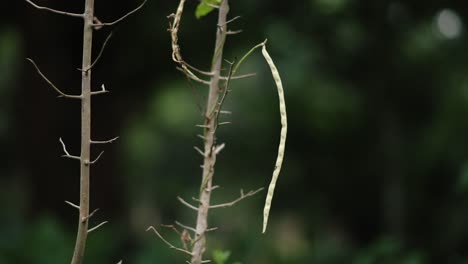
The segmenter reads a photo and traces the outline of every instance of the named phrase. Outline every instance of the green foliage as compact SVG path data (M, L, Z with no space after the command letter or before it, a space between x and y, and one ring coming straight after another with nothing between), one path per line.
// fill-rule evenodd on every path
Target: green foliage
M195 11L195 15L198 19L203 17L207 15L212 11L215 9L209 5L212 5L219 6L222 0L202 0L200 4L197 7Z
M214 250L212 255L213 259L213 261L217 264L225 264L229 263L227 262L230 256L231 256L231 252L227 250L226 251L218 250ZM242 264L239 262L235 262L232 264Z
M73 252L73 242L71 236L67 235L59 222L51 217L43 217L36 223L32 225L30 231L27 235L22 247L27 254L22 254L18 256L19 261L16 263L54 264L67 263L70 257L70 252Z
M226 264L226 263L229 258L232 252L228 251L214 250L213 253L213 259L216 264Z
M389 238L384 238L380 240L373 243L367 248L365 249L354 259L353 264L391 264L395 263L406 264L421 264L426 263L424 257L419 253L415 251L407 251L399 241Z

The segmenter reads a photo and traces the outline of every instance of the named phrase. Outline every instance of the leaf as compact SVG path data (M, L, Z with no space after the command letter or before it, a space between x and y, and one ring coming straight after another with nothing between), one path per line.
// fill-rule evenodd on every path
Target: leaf
M197 7L195 13L196 18L199 19L202 17L203 17L210 13L214 8L211 6L209 5L214 5L219 6L221 2L221 0L203 0Z
M216 264L225 264L229 258L229 257L231 253L230 251L226 251L217 250L213 251L213 259Z

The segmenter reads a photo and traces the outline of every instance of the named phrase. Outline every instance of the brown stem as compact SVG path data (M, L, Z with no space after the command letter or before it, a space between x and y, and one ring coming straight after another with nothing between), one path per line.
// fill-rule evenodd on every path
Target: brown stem
M85 4L83 36L83 46L82 69L90 69L86 71L82 71L82 79L81 132L80 188L80 208L77 234L75 248L71 264L82 264L83 262L84 254L88 232L89 210L89 189L90 167L90 145L91 139L90 135L91 123L91 55L92 47L94 8L94 0L86 0Z
M215 136L216 124L215 111L211 111L216 107L221 90L219 86L220 76L224 45L226 37L227 27L226 19L229 9L228 0L223 0L219 8L216 39L211 71L213 75L210 82L209 93L205 116L205 131L204 135L205 139L204 153L205 153L202 178L202 184L200 190L200 204L198 210L196 229L196 234L195 243L192 250L192 255L191 264L198 264L202 263L202 258L203 254L206 249L206 240L205 235L208 225L208 212L210 205L210 201L212 186L212 181L216 159L215 144Z

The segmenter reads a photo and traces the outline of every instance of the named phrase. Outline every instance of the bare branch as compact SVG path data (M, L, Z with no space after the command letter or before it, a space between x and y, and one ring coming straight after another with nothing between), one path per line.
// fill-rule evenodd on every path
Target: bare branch
M97 27L107 26L111 26L120 22L127 18L127 17L131 15L139 10L146 4L147 0L144 0L138 7L131 11L126 14L120 18L112 22L106 23L100 23L92 24L92 26Z
M55 90L61 95L61 97L77 99L81 99L83 97L80 95L69 95L64 93L53 84L40 70L36 63L31 59L29 58L26 59L33 65L40 76Z
M105 151L101 151L100 153L95 160L91 161L85 162L86 165L91 165L96 163L100 158L104 152Z
M214 231L218 229L218 227L211 227L213 228L208 228L207 227L206 232L209 232Z
M241 18L241 16L237 16L229 20L222 24L219 24L216 26L221 27L230 23L240 18Z
M222 123L217 124L221 126L222 125L228 125L232 123L230 122L220 122Z
M185 253L191 256L192 256L192 253L184 249L173 246L171 243L164 239L160 233L152 226L150 226L146 231L152 230L165 244L169 246L169 248Z
M194 206L187 202L179 196L177 198L181 203L190 208L196 211L198 211L198 208Z
M98 55L92 64L86 69L83 71L87 72L92 69L97 62L98 62L101 57L104 50L109 40L112 36L113 32L110 32L106 39L105 40Z
M200 78L191 72L186 72L188 71L183 68L179 67L176 67L176 69L182 72L189 78L193 80L203 84L210 85L210 81L207 81Z
M196 229L193 227L189 227L191 226L184 225L177 221L175 221L175 224L183 228L194 232L195 233L196 233Z
M92 228L87 231L87 233L89 233L96 230L100 227L109 222L107 221L105 221Z
M246 74L234 76L229 77L231 78L231 80L242 79L251 77L256 76L256 73L248 73L250 74ZM226 77L222 76L219 78L222 80L228 80L229 76Z
M202 99L198 92L197 88L194 86L190 80L190 78L186 76L188 85L190 86L192 93L194 97L197 108L199 111L200 115L203 115L204 111L201 103Z
M81 160L81 157L72 155L70 155L66 148L65 144L61 138L60 136L59 140L62 146L64 153L66 154L61 156L64 157L65 157L73 159Z
M209 207L210 209L221 208L230 207L234 205L240 201L246 198L254 195L259 192L263 190L264 189L263 187L254 191L250 191L246 194L244 194L242 188L241 190L240 197L235 200L231 202L216 205L212 205Z
M69 16L74 17L78 17L83 18L84 16L83 14L79 14L75 13L61 11L46 7L40 6L36 4L29 0L25 0L25 1L33 6L38 9L45 10L54 13Z
M182 61L187 67L201 74L209 76L213 76L213 73L208 71L204 71L197 68L189 64L186 61Z
M101 141L97 141L91 140L90 143L93 144L104 144L113 143L115 141L120 137L118 136L109 140Z
M219 9L219 6L217 5L206 2L203 2L203 4L213 8L215 9Z
M94 210L87 216L82 218L82 222L84 222L90 219L99 209L100 208L98 208Z
M92 95L96 95L106 93L110 92L108 91L110 90L106 90L104 84L101 85L101 89L100 91L96 91L89 93Z
M79 210L80 210L80 207L77 205L69 201L66 201L64 202L75 208Z
M198 153L204 157L208 156L199 148L195 146L194 147L194 148Z
M243 30L228 30L226 33L226 35L235 35L243 32Z
M220 188L220 186L219 185L215 185L208 189L210 192L216 189Z
M225 146L225 143L222 143L222 144L215 147L215 151L214 151L217 156L224 148Z

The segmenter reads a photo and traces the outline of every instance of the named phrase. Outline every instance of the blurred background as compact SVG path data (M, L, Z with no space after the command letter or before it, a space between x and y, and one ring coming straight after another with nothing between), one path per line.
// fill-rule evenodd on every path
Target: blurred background
M220 229L209 234L207 257L231 255L224 263L405 264L443 263L468 263L468 61L466 25L468 16L468 1L373 1L339 0L259 1L231 1L230 17L242 16L230 25L232 30L243 29L243 34L228 36L225 58L231 60L242 55L254 45L268 38L268 48L283 78L289 118L289 131L284 164L276 190L267 234L260 234L265 191L230 208L210 212L209 224ZM92 168L91 207L101 209L91 220L91 226L108 219L108 224L89 235L86 263L164 263L184 263L186 257L170 249L152 233L144 231L153 224L174 244L181 245L176 233L158 225L178 222L194 226L196 214L175 199L196 196L201 176L201 158L192 148L203 143L195 136L201 131L194 126L202 121L193 90L205 95L207 88L187 81L172 62L167 15L176 11L178 2L150 0L144 8L117 26L96 31L94 39L94 57L110 31L115 32L93 72L93 87L98 90L103 83L111 93L93 98L93 138L98 140L121 136L116 143L92 148L94 156L105 149L104 157ZM79 195L79 168L76 161L61 158L62 150L58 138L62 137L71 153L79 153L80 103L58 97L24 58L31 57L51 80L65 92L78 94L80 86L82 21L35 9L24 1L7 0L1 3L0 23L0 264L49 264L68 263L71 259L77 224L77 210L65 204L65 200L77 203ZM227 144L218 159L214 182L222 187L213 193L214 203L235 200L241 188L248 190L268 186L275 161L280 128L277 93L270 72L260 53L256 52L242 65L241 73L257 72L255 77L233 82L225 109L234 112L222 120L233 124L219 128L218 140ZM188 0L179 35L183 56L191 64L209 70L214 43L216 12L197 20L193 14L198 1ZM98 0L95 13L101 21L112 21L137 6L139 1ZM37 4L72 12L82 12L84 1L36 0Z

